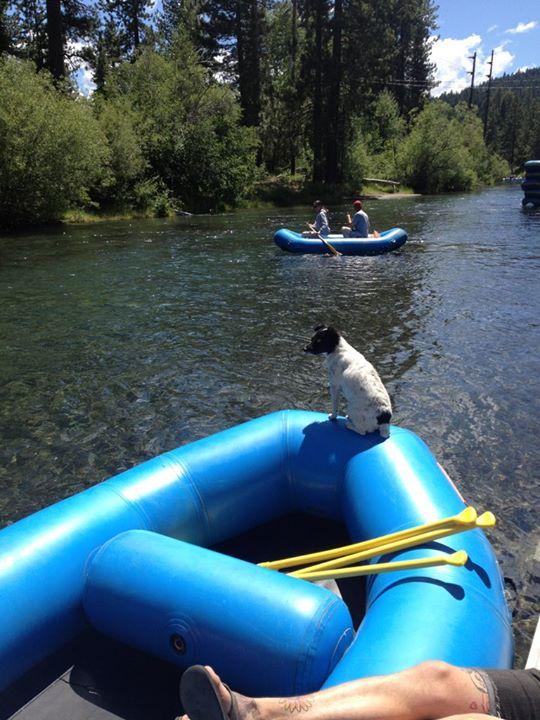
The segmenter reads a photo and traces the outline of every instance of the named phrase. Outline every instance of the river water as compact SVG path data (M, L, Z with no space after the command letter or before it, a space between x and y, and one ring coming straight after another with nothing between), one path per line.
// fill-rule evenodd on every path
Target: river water
M288 407L330 410L323 362L302 352L316 322L333 323L375 364L393 397L395 422L421 435L471 504L497 514L498 526L489 533L508 583L508 598L513 611L518 666L522 667L532 635L540 596L539 463L538 418L539 414L540 216L522 213L520 188L498 187L477 194L367 201L366 208L376 228L405 227L410 239L401 251L380 257L291 256L282 252L272 242L273 232L280 226L302 227L311 209L241 211L233 214L73 226L0 238L0 527L167 450L267 412ZM335 208L330 220L339 228L348 208Z

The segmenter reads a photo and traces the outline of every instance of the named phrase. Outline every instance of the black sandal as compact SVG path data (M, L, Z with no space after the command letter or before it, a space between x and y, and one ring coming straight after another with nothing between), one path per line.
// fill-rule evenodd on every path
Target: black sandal
M228 686L224 684L231 696L232 705L229 714L224 707L216 684L204 666L194 665L187 669L182 676L180 683L180 697L185 714L189 716L190 720L239 720L237 701L235 695Z

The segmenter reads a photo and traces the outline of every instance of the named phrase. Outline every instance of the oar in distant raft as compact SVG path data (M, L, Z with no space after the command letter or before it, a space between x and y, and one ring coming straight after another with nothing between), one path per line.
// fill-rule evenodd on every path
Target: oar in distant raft
M310 230L315 233L320 240L324 243L333 255L337 257L342 255L342 253L338 252L335 247L328 242L310 223L306 223Z

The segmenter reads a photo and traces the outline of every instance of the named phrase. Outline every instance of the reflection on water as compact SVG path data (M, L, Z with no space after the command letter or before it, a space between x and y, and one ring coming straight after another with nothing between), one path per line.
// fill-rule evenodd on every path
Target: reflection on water
M75 227L0 239L0 434L0 526L13 521L163 451L269 411L289 407L329 409L324 367L318 358L304 356L301 350L317 321L333 322L375 364L393 396L396 422L421 434L471 503L495 512L500 522L491 534L504 574L512 580L518 660L521 664L533 631L534 607L538 604L540 567L533 557L538 542L538 390L540 217L520 212L520 188L504 187L474 195L368 202L367 209L376 227L403 226L411 237L401 252L368 258L287 255L272 245L272 233L279 226L299 227L307 216L300 210L247 211L234 214ZM336 227L344 221L345 207L333 216Z

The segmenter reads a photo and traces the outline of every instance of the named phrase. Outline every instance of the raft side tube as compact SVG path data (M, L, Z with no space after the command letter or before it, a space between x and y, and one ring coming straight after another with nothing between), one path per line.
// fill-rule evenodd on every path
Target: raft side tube
M344 255L377 255L395 250L404 245L407 240L407 232L400 228L393 228L382 232L379 238L346 238L342 235L330 235L325 238L338 251ZM274 234L274 241L281 249L292 253L307 254L329 254L330 252L326 244L317 238L309 238L283 227Z
M87 617L100 632L169 661L184 669L194 664L209 664L233 686L251 695L293 696L317 690L338 662L353 638L352 621L347 607L341 599L325 588L222 554L147 531L130 531L115 537L96 553L87 566L87 577L83 603Z

